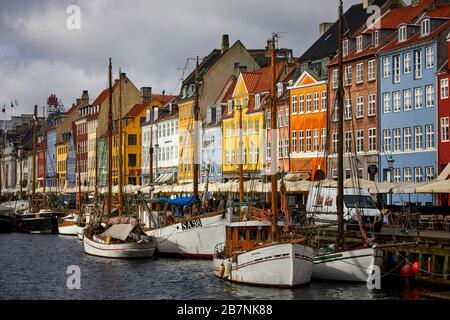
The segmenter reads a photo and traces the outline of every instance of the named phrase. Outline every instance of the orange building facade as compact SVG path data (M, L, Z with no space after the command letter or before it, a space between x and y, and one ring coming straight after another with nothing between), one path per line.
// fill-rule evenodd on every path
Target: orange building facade
M290 92L290 136L291 140L290 167L290 172L298 174L303 179L315 181L326 175L326 166L327 160L326 155L327 145L327 85L326 81L321 81L319 77L312 71L304 71L292 86L288 88Z

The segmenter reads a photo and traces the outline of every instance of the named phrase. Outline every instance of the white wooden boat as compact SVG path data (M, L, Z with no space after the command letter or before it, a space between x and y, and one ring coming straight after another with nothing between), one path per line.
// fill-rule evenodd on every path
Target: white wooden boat
M77 231L77 235L79 240L83 241L84 235L84 230L87 228L85 227L82 228Z
M157 229L146 231L147 235L153 236L157 239L158 245L158 253L170 256L201 259L212 259L215 245L225 241L225 225L227 221L223 213L212 213L189 218L162 227Z
M60 235L71 236L77 236L79 231L84 227L80 225L79 226L78 217L79 216L69 216L71 217L66 217L62 218L62 223L61 221L58 225L58 232Z
M358 282L367 282L370 278L373 266L381 267L383 263L383 251L379 249L375 245L370 248L365 247L356 249L317 255L314 260L313 278L327 280L341 281Z
M151 258L153 255L156 248L156 240L152 237L145 235L137 235L132 233L134 226L130 224L117 224L112 226L104 232L91 235L90 236L88 230L85 230L83 240L85 252L88 254L101 257L112 258Z
M217 277L233 282L252 285L290 288L305 285L310 282L313 269L314 250L298 241L288 242L269 242L268 238L271 231L271 223L262 221L244 221L232 223L227 226L227 242L216 246L214 254L214 272Z

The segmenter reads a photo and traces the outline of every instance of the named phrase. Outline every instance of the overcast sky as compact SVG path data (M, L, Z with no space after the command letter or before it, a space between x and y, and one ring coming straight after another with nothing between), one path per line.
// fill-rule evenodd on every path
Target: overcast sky
M151 86L154 92L179 93L181 73L188 57L205 56L214 48L220 48L221 34L229 34L231 46L239 38L247 48L263 48L273 32L285 32L279 42L280 47L293 48L295 56L299 56L319 37L319 22L337 20L337 0L131 0L124 1L114 0L0 0L0 108L6 103L8 114L0 113L0 120L25 112L31 113L33 104L44 105L47 97L52 93L56 94L67 108L81 95L82 90L89 90L91 101L107 86L107 69L108 57L112 57L115 76L119 67L127 74L137 87ZM81 11L81 30L68 30L66 21L72 15L66 12L69 5L78 5ZM19 106L10 109L10 100L18 100ZM344 0L346 8L360 0Z

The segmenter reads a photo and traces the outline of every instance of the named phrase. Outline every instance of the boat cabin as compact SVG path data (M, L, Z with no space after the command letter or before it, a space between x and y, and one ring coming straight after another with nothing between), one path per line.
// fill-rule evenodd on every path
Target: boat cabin
M229 258L234 252L241 251L246 251L272 243L271 234L272 226L270 222L258 221L243 221L232 223L226 226L226 240L225 253ZM281 239L282 226L278 226L277 239L274 241L280 241Z

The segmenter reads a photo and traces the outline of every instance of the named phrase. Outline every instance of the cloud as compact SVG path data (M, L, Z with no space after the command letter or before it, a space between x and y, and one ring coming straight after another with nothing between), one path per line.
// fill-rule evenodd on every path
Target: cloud
M337 0L320 0L320 5L314 0L293 1L289 0L271 1L243 0L193 0L189 1L177 0L168 1L146 0L121 1L117 0L35 1L26 0L12 1L0 0L2 9L0 16L0 105L17 98L22 106L14 112L31 112L33 104L43 104L50 93L54 93L61 98L66 106L70 106L84 89L88 89L92 99L106 87L108 57L112 57L116 75L120 66L137 86L152 86L156 92L165 89L167 93L178 93L181 71L187 57L205 56L214 48L219 48L222 34L229 33L231 44L239 38L247 48L263 48L272 32L283 32L279 46L293 48L297 57L312 44L318 36L318 24L324 21L334 21L337 16ZM81 30L68 30L65 22L69 16L65 9L72 4L79 5L81 10ZM347 6L358 1L346 1Z

